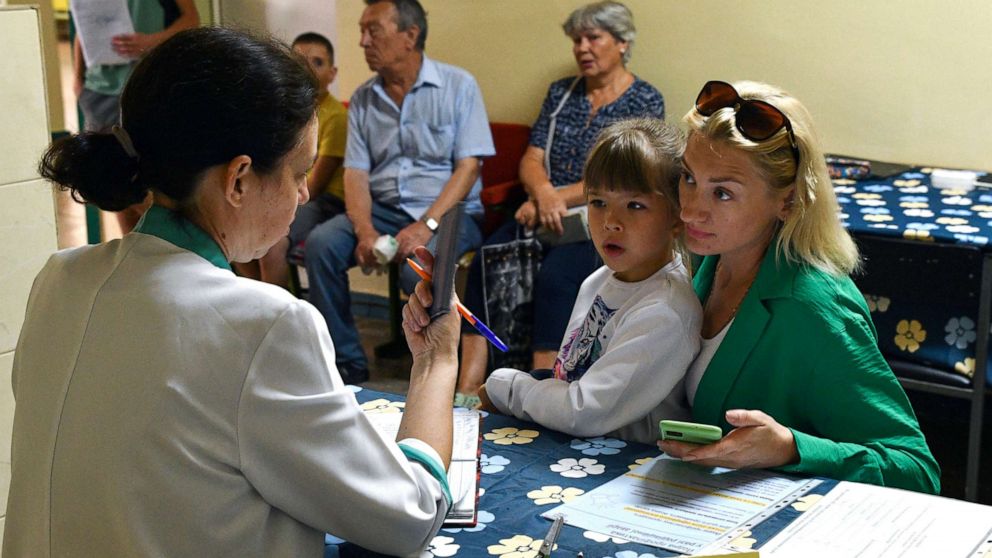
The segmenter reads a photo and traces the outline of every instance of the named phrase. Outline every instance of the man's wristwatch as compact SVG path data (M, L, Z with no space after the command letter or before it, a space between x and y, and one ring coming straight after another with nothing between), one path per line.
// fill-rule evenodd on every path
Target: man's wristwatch
M425 215L425 216L421 218L421 222L425 224L432 233L436 231L439 226L439 222L432 218Z

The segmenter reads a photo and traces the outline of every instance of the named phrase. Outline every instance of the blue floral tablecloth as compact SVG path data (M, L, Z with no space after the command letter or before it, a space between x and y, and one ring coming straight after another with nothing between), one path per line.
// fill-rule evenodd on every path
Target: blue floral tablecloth
M931 186L931 168L917 168L885 179L855 181L847 179L834 179L834 188L840 204L842 222L855 236L868 235L905 239L920 242L970 245L987 251L992 237L992 189L978 188L972 190L942 189ZM977 311L977 297L965 300L965 285L946 284L946 293L923 289L913 289L914 275L905 276L892 273L891 286L864 293L879 335L879 344L884 354L932 366L970 378L974 376ZM879 273L868 261L869 273ZM992 382L992 367L986 375Z
M507 416L486 414L482 424L483 440L478 525L465 529L442 529L432 542L422 558L453 557L535 558L551 523L539 515L626 472L660 453L656 447L609 438L576 438ZM565 525L557 542L555 556L574 557L581 550L587 558L658 558L674 556L678 554L634 543ZM812 502L835 485L835 481L825 481L793 506L788 506L740 537L736 544L747 548L764 543L792 521ZM403 397L355 387L356 397L366 411L400 412L404 405ZM337 547L329 544L325 556L379 556L348 544Z

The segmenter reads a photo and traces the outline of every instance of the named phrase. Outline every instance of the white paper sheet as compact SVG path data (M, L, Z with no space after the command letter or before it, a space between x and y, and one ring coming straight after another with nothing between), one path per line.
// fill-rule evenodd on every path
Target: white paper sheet
M114 36L134 33L134 29L125 0L71 0L70 7L87 66L123 64L132 62L132 60L119 55L112 49L111 41Z
M992 507L906 491L850 482L841 482L795 521L759 549L762 557L842 558L847 557L900 558L968 557L985 555L985 551L979 548L992 537Z
M566 516L566 524L639 543L685 553L691 553L715 541L725 533L784 500L790 500L805 490L808 482L763 471L706 468L661 456L624 475L543 514L547 518L559 513Z

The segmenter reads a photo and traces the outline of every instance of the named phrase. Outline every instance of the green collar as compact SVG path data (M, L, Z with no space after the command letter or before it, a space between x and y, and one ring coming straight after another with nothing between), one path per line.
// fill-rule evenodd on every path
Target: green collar
M199 255L217 267L226 270L233 270L223 252L215 240L202 229L178 213L157 205L152 205L139 222L134 231L158 237L179 247Z

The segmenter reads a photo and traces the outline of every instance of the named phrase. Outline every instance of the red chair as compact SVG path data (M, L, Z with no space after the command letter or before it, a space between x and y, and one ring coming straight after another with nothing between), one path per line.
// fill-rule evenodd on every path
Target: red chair
M496 151L495 155L485 160L483 164L481 174L483 189L481 193L481 201L484 207L483 233L487 236L505 220L512 217L516 209L527 198L519 178L518 172L520 161L529 144L530 126L519 124L492 122L490 126Z

